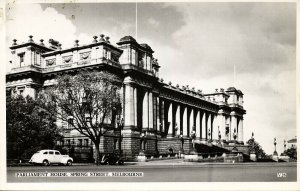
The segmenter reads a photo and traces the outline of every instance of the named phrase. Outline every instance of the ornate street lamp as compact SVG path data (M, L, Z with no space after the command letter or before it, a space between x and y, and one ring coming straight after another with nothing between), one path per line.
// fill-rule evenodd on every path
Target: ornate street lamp
M210 144L211 140L211 132L209 128L208 130L208 141Z
M219 129L218 134L219 144L221 144L221 133Z
M184 149L183 148L184 142L183 133L184 132L180 131L180 135L178 136L180 140L181 144L181 149L183 154Z
M276 150L276 148L277 142L275 137L274 140L274 145L275 149L273 153L274 156L278 156L278 154Z
M121 157L122 154L122 147L121 149L122 145L122 130L124 126L124 119L119 115L117 118L117 127L119 131L119 151Z
M144 142L145 136L145 131L142 131L140 135L141 141L141 147L139 155L144 155L145 146Z
M237 136L236 132L236 128L234 128L233 139L234 137L234 146L232 150L232 152L237 152L238 150L236 147L236 140Z
M195 153L195 139L196 137L195 126L193 126L193 130L191 131L192 145L192 152Z
M237 135L236 130L236 128L234 128L233 139L234 137L234 142L236 142Z
M175 129L174 127L175 133L175 135L179 134L177 133L179 128L178 127L177 123L175 123Z
M178 135L179 140L180 138L181 147L179 151L179 158L181 158L181 154L184 154L184 142L183 133L184 132L180 131L180 135Z

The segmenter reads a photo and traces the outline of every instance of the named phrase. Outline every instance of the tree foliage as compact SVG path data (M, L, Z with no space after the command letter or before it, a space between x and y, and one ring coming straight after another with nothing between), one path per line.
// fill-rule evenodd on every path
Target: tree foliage
M290 148L286 150L285 150L283 154L284 154L290 157L290 158L298 160L297 159L297 148L293 147Z
M39 100L44 109L62 121L66 122L83 135L88 136L95 145L97 154L97 158L96 162L98 163L100 159L100 155L99 146L101 137L109 130L112 128L116 120L116 115L120 113L122 108L121 105L120 89L121 85L121 81L117 76L110 73L93 71L95 72L83 72L72 75L61 75L56 78L56 83L42 91L39 96ZM72 119L72 123L67 120Z
M249 139L247 142L247 143L249 146L250 152L255 152L255 153L257 157L258 158L259 158L263 159L267 157L266 153L265 152L260 145L260 144L253 139Z
M46 149L53 148L55 144L56 140L60 139L60 133L57 129L56 123L56 119L52 116L40 109L35 100L28 96L24 98L25 97L18 95L20 96L7 97L6 102L6 112L7 134L7 159L13 159L30 158L32 154L38 150L42 149Z

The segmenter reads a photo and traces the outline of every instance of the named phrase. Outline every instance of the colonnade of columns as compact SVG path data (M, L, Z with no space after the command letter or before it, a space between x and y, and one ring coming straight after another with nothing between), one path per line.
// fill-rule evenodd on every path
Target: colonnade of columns
M196 140L208 140L206 139L217 140L220 138L223 140L233 140L235 134L238 141L243 141L243 118L237 115L234 111L227 115L220 109L218 113L201 109L182 103L177 102L159 97L157 94L153 93L151 89L139 88L129 83L125 85L123 89L125 98L124 107L124 126L127 127L139 128L142 130L153 130L160 132L168 137L179 137L180 134L184 137L190 137L193 130L195 133ZM142 117L139 121L138 117Z

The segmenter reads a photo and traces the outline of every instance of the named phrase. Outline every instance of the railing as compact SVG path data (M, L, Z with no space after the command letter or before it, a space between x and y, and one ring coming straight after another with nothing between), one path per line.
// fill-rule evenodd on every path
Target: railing
M75 68L81 66L90 65L101 64L105 64L120 68L121 68L121 66L118 62L111 60L107 59L103 57L104 58L93 59L83 60L77 61L79 62L63 63L65 64L59 63L58 64L51 66L47 66L43 68L39 68L39 72L40 71L48 72L55 71L68 68ZM14 70L17 72L20 72L16 70Z
M236 103L229 103L231 104L227 104L231 107L237 107L243 109L243 106L240 105Z
M16 68L12 68L10 72L8 73L17 73L25 71L35 71L40 72L44 69L38 66L30 65L28 66L24 66Z
M154 76L154 73L152 71L148 70L145 69L135 65L131 64L122 64L122 68L125 70L127 70L131 69L139 71L139 72L146 73L146 74Z

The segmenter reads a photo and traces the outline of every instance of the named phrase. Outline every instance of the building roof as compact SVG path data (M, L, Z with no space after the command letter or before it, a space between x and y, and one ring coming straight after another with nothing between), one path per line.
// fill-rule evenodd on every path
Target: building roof
M286 141L289 143L297 143L297 138L293 138L293 139Z
M125 36L123 37L119 40L120 41L116 43L119 45L126 43L131 43L129 42L133 43L137 43L137 41L131 36Z
M141 46L147 50L148 50L153 53L154 52L151 47L147 44L146 43L143 43L139 45Z
M226 90L229 91L237 91L236 88L232 87L230 87Z

